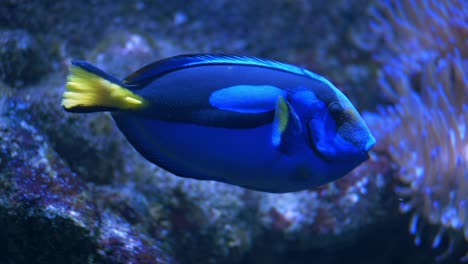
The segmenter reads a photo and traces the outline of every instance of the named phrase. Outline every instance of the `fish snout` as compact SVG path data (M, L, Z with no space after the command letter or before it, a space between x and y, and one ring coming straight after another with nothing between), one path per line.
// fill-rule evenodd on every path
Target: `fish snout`
M375 144L376 142L375 138L371 135L369 135L369 138L364 146L364 152L368 152Z

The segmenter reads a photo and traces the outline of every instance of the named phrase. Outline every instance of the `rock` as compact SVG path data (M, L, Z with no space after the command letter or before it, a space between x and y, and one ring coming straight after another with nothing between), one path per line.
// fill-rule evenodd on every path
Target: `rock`
M381 220L386 211L382 205L388 202L385 193L389 192L388 187L391 163L387 157L373 153L371 159L360 166L344 177L334 182L312 190L295 193L281 194L263 194L260 203L259 218L263 227L279 235L278 242L286 240L290 243L296 243L297 248L324 248L342 243L344 241L356 239L360 234L359 230L363 230Z
M97 235L98 222L96 215L96 208L82 182L65 164L49 146L38 130L26 121L18 119L13 111L2 109L0 115L0 123L8 124L0 129L0 187L0 226L5 228L1 228L0 262L7 262L20 263L35 262L44 263L48 260L54 259L60 262L82 263L95 259L97 253L93 251ZM11 100L5 103L9 109L25 107L23 102L13 102Z
M14 30L0 30L0 80L14 87L20 87L34 82L41 78L48 70L48 65L45 60L44 53L33 36L24 30L18 29Z
M157 241L148 239L118 214L108 213L107 204L98 199L93 189L68 168L66 164L51 147L40 131L15 112L28 107L28 102L18 98L3 98L1 102L0 123L0 194L0 226L5 228L0 228L0 262L13 263L48 263L52 260L59 262L76 263L173 263L172 257L159 248Z

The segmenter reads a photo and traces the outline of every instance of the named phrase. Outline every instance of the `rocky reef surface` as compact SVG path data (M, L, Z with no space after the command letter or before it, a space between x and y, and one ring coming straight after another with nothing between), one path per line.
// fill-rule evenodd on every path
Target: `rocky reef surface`
M427 246L415 247L407 227L411 217L398 213L400 194L394 190L401 186L401 163L392 151L382 112L375 113L377 105L395 103L381 97L381 70L389 64L387 60L391 45L380 45L386 38L384 33L368 29L376 19L376 8L388 16L388 10L368 0L298 1L192 1L113 1L47 1L35 2L6 0L0 10L0 112L0 263L330 263L432 263L439 253ZM221 183L179 178L147 162L129 144L115 126L110 115L105 113L76 115L64 112L60 105L67 69L72 58L86 59L105 70L122 78L145 64L161 58L189 52L224 52L267 57L302 65L327 77L348 95L360 110L369 111L366 120L382 142L371 152L371 158L344 178L318 188L296 193L276 194L257 192ZM444 261L451 264L464 254L464 243L460 243Z

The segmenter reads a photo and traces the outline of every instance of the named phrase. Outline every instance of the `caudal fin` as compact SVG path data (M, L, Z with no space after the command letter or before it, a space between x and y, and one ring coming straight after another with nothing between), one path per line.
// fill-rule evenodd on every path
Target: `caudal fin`
M135 94L123 86L120 81L94 66L84 61L78 61L74 60L70 69L70 73L67 78L66 90L63 95L62 105L66 111L79 113L88 112L123 110L128 110L141 108L145 103L143 98Z

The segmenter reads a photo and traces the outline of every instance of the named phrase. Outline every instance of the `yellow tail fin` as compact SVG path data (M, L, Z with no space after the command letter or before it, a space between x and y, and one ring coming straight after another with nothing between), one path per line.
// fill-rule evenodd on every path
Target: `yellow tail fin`
M67 111L74 112L88 112L137 109L142 107L145 103L143 98L135 94L131 91L119 84L121 82L90 64L83 61L73 61L70 69L70 73L67 79L66 91L63 95L62 105Z

